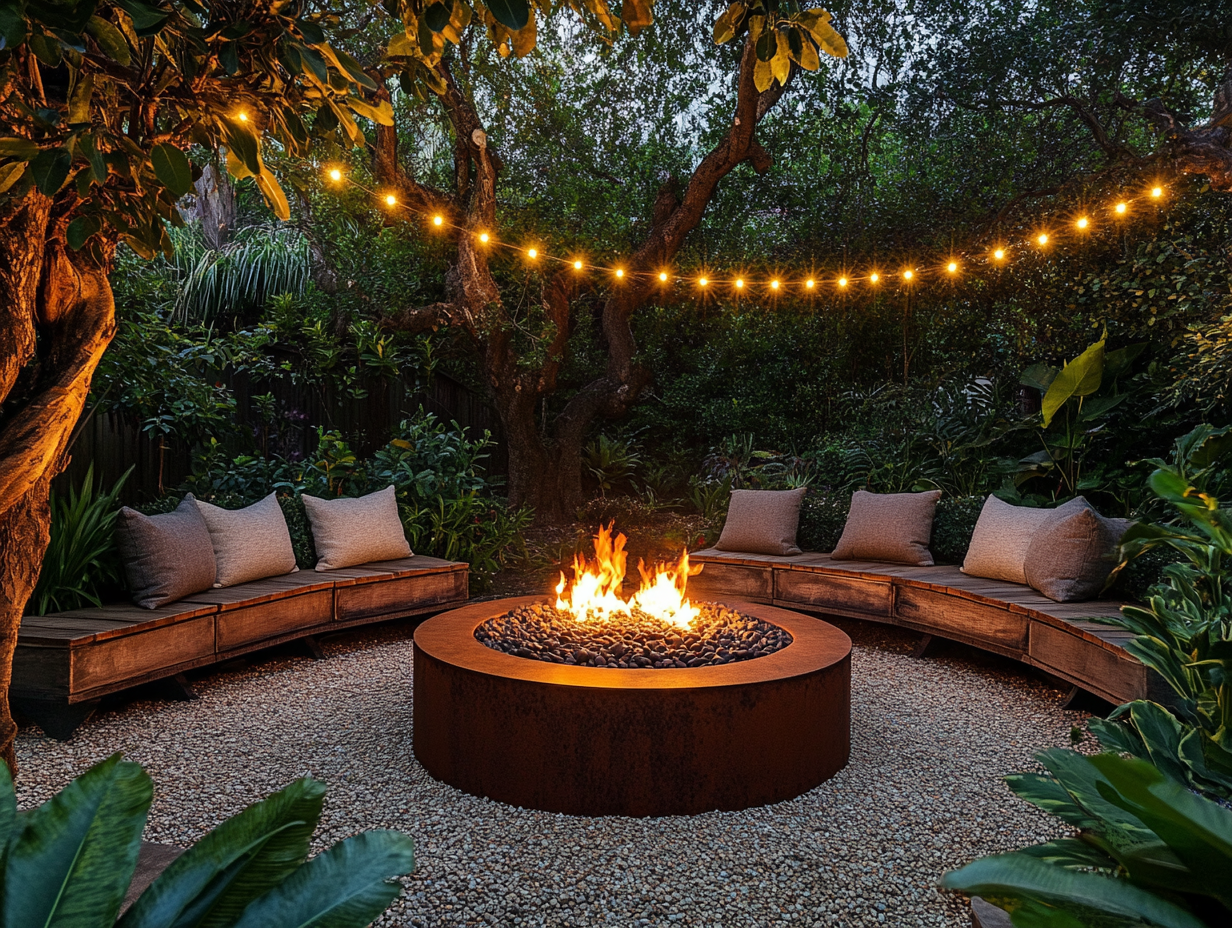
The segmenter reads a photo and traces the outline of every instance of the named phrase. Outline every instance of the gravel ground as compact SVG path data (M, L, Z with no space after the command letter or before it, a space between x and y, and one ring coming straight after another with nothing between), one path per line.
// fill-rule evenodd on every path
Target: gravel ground
M418 864L404 894L378 925L709 926L848 925L970 925L966 900L935 889L941 873L975 857L1047 839L1059 833L1054 822L1012 796L998 778L1031 765L1030 754L1043 747L1068 744L1071 727L1087 716L1059 708L1064 695L1012 663L946 643L920 661L908 656L914 638L893 629L842 622L857 642L853 657L853 740L851 764L833 779L795 800L743 812L655 819L581 818L523 810L466 795L429 778L411 755L411 628L397 624L339 636L324 643L329 659L317 663L285 652L197 676L200 701L183 703L138 699L112 703L64 745L45 738L37 728L23 727L18 742L20 807L41 802L92 763L117 750L146 766L156 782L147 840L187 845L226 817L299 775L312 774L331 787L319 839L328 844L364 828L393 826L416 840Z

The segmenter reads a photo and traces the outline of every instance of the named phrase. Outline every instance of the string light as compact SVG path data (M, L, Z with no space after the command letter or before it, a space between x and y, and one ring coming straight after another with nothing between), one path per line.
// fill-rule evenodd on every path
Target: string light
M237 115L238 120L241 122L248 122L248 116L246 112L242 110L240 110Z
M394 193L381 194L357 182L338 166L324 167L323 174L328 180L337 183L345 181L379 199L388 207L397 207L422 214L426 212L401 204ZM1144 189L1135 197L1114 202L1109 209L1120 218L1129 215L1131 204L1148 197L1158 200L1164 197L1166 188L1160 185ZM487 230L474 233L482 245L492 244L517 250L518 246L498 241ZM992 253L992 259L999 263L1008 259L1010 249L1021 243L1015 240L995 248ZM583 271L586 266L581 259L568 259L562 256L545 255L548 259L572 265L575 271ZM1078 231L1086 232L1092 228L1089 216L1083 215L1070 220ZM1041 248L1052 244L1050 233L1040 231L1034 235L1034 242ZM441 228L450 224L440 212L430 215L432 227ZM782 290L783 281L777 277L767 281L768 289L777 293ZM950 276L959 273L960 265L956 258L944 265ZM912 282L916 275L914 269L906 268L900 272L902 281ZM870 271L864 279L873 285L878 285L882 276L876 271ZM525 249L526 258L533 261L540 257L539 250L533 246ZM608 270L620 281L626 277L625 269L608 266ZM657 275L660 282L666 284L672 279L668 270L661 270ZM736 291L745 289L746 280L737 277L732 283ZM816 280L811 277L804 281L804 289L811 291L816 288ZM236 110L234 118L247 123L249 114L242 110ZM840 276L836 281L839 288L847 288L850 281L847 276ZM697 278L698 287L706 288L712 281L707 276ZM634 273L633 277L650 276Z

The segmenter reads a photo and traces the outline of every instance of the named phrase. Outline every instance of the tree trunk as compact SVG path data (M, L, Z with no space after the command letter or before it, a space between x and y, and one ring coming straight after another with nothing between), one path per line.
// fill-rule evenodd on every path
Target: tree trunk
M15 773L14 743L16 731L8 702L13 656L23 613L38 577L49 537L50 520L49 493L51 479L63 469L72 432L83 410L94 371L115 330L114 304L106 273L114 252L114 242L98 243L97 236L88 249L73 253L63 246L66 218L53 211L49 200L33 192L0 213L0 398L4 405L0 423L0 755Z

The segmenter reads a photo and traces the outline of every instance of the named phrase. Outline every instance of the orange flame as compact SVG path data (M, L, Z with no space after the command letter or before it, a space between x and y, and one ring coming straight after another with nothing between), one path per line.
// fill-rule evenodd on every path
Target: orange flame
M595 559L590 561L580 555L574 555L572 586L562 572L556 590L556 608L583 622L609 622L619 616L630 616L633 607L680 628L687 628L700 612L686 597L687 577L700 571L700 566L690 569L688 553L684 552L675 566L656 565L653 571L647 570L640 561L638 566L642 579L641 587L631 600L625 601L620 594L627 568L626 537L618 533L613 540L611 525L600 528L594 539ZM568 599L563 596L568 588Z

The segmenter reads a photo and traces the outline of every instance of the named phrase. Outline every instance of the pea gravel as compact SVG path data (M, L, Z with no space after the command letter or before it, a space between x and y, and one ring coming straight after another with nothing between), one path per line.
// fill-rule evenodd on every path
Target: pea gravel
M328 659L316 662L273 652L249 664L221 668L197 678L199 702L139 700L115 703L62 745L25 726L18 738L20 808L40 803L92 763L118 750L147 767L156 785L146 840L187 845L228 816L300 775L311 774L330 784L318 842L321 847L365 828L398 827L416 840L418 867L379 926L589 926L970 925L967 901L936 889L941 873L978 856L1048 839L1060 833L1054 822L1007 792L999 777L1032 766L1030 755L1042 747L1068 744L1071 729L1087 716L1059 708L1064 695L1015 665L948 644L921 660L908 656L913 639L895 630L844 622L854 639L852 762L839 775L798 799L743 812L654 819L580 818L530 811L475 798L432 780L411 755L411 628L398 624L342 635L324 643Z

